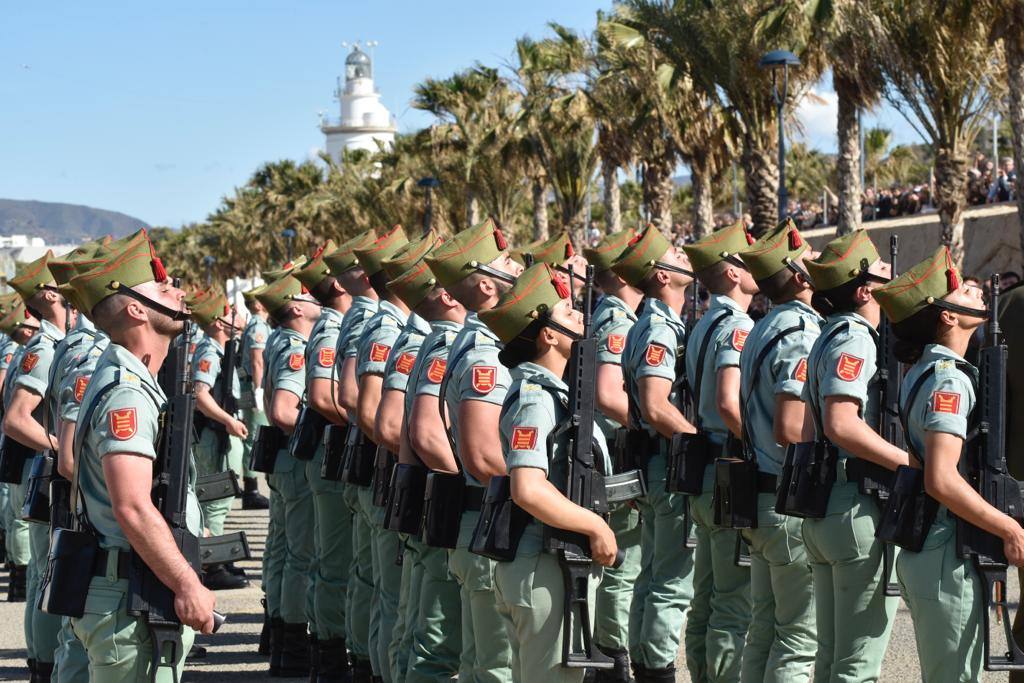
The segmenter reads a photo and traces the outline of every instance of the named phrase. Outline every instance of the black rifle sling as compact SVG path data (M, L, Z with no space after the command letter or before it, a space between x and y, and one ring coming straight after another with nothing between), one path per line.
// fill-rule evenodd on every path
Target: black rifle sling
M443 377L439 391L439 401L438 405L441 421L460 472L462 471L461 461L458 455L456 443L452 429L447 418L446 405L446 397L448 385L454 369L457 368L459 362L472 350L476 348L475 342L463 347L457 355L446 364L446 371ZM495 367L495 374L498 372Z
M748 428L749 423L746 406L753 396L760 380L762 363L783 337L794 332L804 331L805 327L805 321L802 317L799 324L782 330L770 339L761 349L752 366L754 370L754 376L747 397L743 398L741 386L741 403L742 439L754 462L756 462L756 452L751 441Z
M702 427L702 419L700 415L699 406L706 354L712 339L718 327L724 320L732 315L732 309L726 308L716 318L712 319L705 335L701 342L695 367L696 371L693 394L695 425L699 431Z
M807 384L810 389L808 393L809 399L808 403L815 426L816 433L823 438L824 432L822 418L822 412L818 404L817 393L818 384L817 377L817 371L830 343L842 330L850 328L850 321L844 321L833 328L821 339L820 346L816 343L821 350L814 362L813 368L809 367Z
M70 498L70 505L72 516L78 523L81 528L92 530L92 526L88 519L88 515L85 500L81 499L81 515L77 510L81 459L85 433L89 431L91 420L100 402L110 390L119 385L120 381L120 369L118 369L114 378L100 389L93 397L93 399L80 416L76 424L78 425L73 443L74 464Z

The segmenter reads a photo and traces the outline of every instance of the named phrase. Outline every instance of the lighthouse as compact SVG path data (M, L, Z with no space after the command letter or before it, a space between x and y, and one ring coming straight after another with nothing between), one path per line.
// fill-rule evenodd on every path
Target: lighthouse
M340 163L342 151L360 149L372 152L377 151L379 141L389 148L393 142L396 130L394 118L380 100L380 92L374 87L372 59L356 42L345 61L344 85L339 77L335 96L340 106L340 116L337 120L322 115L320 128L326 138L326 151L334 161Z

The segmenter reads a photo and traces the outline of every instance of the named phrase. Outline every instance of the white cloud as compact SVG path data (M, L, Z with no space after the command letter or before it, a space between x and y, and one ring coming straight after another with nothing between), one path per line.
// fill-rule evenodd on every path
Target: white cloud
M837 116L837 95L830 88L826 89L819 85L801 100L797 108L796 116L803 130L797 133L797 138L804 142L809 146L824 152L835 152L837 148L836 126Z

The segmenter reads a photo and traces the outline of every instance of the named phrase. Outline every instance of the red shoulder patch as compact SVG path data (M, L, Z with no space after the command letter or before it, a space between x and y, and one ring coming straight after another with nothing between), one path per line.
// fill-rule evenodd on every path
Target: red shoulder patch
M37 365L39 358L38 354L28 352L23 357L21 363L21 372L28 373Z
M961 395L955 392L935 391L932 396L933 408L933 412L955 414L959 413Z
M120 440L126 440L132 438L137 432L137 413L134 407L110 410L108 414L109 429L114 437Z
M745 343L749 335L749 331L739 328L733 329L731 340L731 344L736 351L742 351L745 345Z
M332 367L335 361L335 349L330 347L324 347L319 350L318 357L318 362L321 367L329 368Z
M514 427L511 441L511 450L531 450L535 449L537 441L538 431L537 427Z
M446 368L446 359L439 358L435 357L428 368L426 375L428 380L429 380L433 383L440 383L443 379Z
M199 371L204 373L209 372L211 365L210 359L203 359L199 361L198 366Z
M793 375L793 379L804 383L807 379L807 358L805 357L801 358L794 371Z
M472 385L475 391L482 394L487 394L495 388L496 380L496 366L474 366L472 369Z
M667 349L665 347L652 343L648 345L645 355L645 360L648 366L657 366L661 364L666 354Z
M837 362L836 373L839 378L848 382L857 379L860 375L864 365L864 359L848 353L843 352Z
M5 362L8 363L12 360L13 354L14 353L7 353L5 357Z
M257 334L253 337L255 337L255 342L258 343L262 343L265 341L264 337L265 336L261 334Z
M410 374L414 366L416 358L416 355L406 352L402 352L396 361L395 368L398 372L408 375Z
M625 341L625 335L619 334L609 334L607 340L607 348L610 353L621 354L624 349Z
M297 371L303 368L305 360L303 353L290 353L288 364L290 369Z
M391 350L391 346L374 342L372 342L369 358L371 362L386 362Z
M80 403L84 396L90 378L87 374L76 378L74 389L74 397L76 402Z

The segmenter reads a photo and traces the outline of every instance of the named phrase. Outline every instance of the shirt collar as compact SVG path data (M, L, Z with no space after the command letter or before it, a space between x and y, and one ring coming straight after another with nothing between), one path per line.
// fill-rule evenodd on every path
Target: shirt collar
M659 299L653 298L648 298L647 303L651 310L669 319L669 321L682 327L683 322L678 312L674 310L665 303Z
M406 328L410 331L424 335L429 334L431 330L430 324L420 316L415 313L410 313L406 323Z
M482 334L500 344L500 340L497 336L479 317L477 313L473 312L468 312L465 322L465 327L475 332Z
M437 320L435 321L430 321L429 324L432 332L453 331L457 331L463 327L462 323L446 320Z
M384 300L379 302L379 306L378 311L394 318L404 325L408 318L408 314L390 301Z
M378 301L364 296L360 295L354 297L350 309L349 313L353 312L360 309L375 310L378 306Z
M165 394L148 368L138 357L133 354L126 348L118 344L111 342L104 353L112 355L117 365L129 372L139 377L142 382L152 389L161 397L167 399Z
M728 308L734 311L746 314L746 310L737 302L729 296L722 294L711 294L710 301L709 311L718 308Z
M873 336L878 337L877 329L865 318L856 312L848 311L835 313L828 317L827 322L830 324L834 322L851 321L856 322L868 328Z
M78 330L95 331L96 329L94 323L86 316L80 312L77 317L76 328L74 329Z
M60 329L45 319L41 319L40 322L40 334L48 336L56 340L62 339L65 335L64 331Z
M513 368L512 372L518 374L524 379L539 384L551 387L566 393L568 392L568 387L564 380L553 373L548 369L538 364L527 361Z
M628 306L621 298L613 295L605 295L602 299L601 304L607 305L607 307L621 310L626 313L628 317L631 321L635 322L637 318L635 311Z

